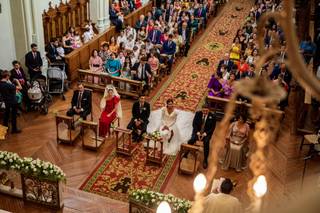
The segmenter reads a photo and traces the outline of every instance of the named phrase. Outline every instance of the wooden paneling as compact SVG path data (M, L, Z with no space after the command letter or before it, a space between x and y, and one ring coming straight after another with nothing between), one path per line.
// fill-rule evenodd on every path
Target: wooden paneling
M102 42L109 41L112 36L116 35L116 31L114 26L111 26L108 30L94 38L86 44L85 44L81 47L73 51L65 57L66 62L68 65L69 69L68 78L72 81L76 80L77 78L77 72L78 68L85 69L89 68L88 67L88 63L90 58L91 52L94 49L101 49L99 48ZM146 14L147 12L152 10L152 2L149 2L148 4L125 17L125 23L129 23L132 27L138 19L141 14Z

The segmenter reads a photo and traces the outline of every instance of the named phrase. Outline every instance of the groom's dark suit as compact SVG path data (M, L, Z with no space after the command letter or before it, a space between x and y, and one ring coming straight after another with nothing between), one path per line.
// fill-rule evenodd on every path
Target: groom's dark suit
M75 90L73 95L71 103L72 107L67 111L67 116L73 116L76 114L80 115L81 118L83 118L83 120L86 120L87 114L88 116L91 112L91 102L92 96L91 91L87 90L84 90L81 94L79 90ZM76 109L80 109L80 112L78 113L74 110Z
M206 135L203 139L204 147L204 162L208 163L207 162L207 159L209 154L209 150L210 140L214 131L216 123L216 117L214 113L209 112L205 117L202 111L197 111L194 118L193 123L193 130L191 139L188 142L188 144L193 144L198 140L198 136L197 134L199 131L202 135L202 133L206 133Z
M142 134L146 132L147 124L149 123L150 109L150 104L146 102L145 101L143 105L141 105L139 101L138 101L134 103L132 109L132 118L130 122L127 127L129 129L133 130L132 137L134 141L140 141L142 138ZM139 121L142 123L138 126L136 124L136 122ZM138 131L138 130L140 130L140 135Z

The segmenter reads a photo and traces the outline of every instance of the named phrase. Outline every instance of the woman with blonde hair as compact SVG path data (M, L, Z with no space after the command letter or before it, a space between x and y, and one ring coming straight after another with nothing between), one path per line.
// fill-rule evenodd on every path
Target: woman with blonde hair
M101 115L99 119L99 136L102 137L110 136L110 130L111 124L114 119L118 117L120 119L122 116L122 109L120 100L120 96L117 91L113 85L107 85L102 99L100 103L100 107L102 111Z

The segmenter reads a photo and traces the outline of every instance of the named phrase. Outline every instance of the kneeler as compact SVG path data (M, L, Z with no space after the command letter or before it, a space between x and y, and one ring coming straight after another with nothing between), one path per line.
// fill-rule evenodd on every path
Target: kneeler
M85 148L93 150L98 150L103 143L105 142L105 138L103 137L99 137L98 134L98 125L96 122L86 121L81 121L81 129L82 143L82 147Z
M199 146L195 145L185 144L181 144L181 146L179 156L179 164L178 173L181 174L191 174L191 175L195 174L198 170L201 160L200 161L201 149Z
M116 136L116 153L124 155L129 156L131 157L134 152L135 152L137 148L137 144L133 144L132 141L132 130L119 128L120 127L116 127L114 130L114 132Z
M60 142L73 144L73 142L77 139L80 134L80 129L77 125L77 127L74 127L73 118L68 116L60 115L56 115L56 122L57 140L58 145Z
M146 150L147 148L146 164L149 163L154 163L160 165L158 166L162 166L162 164L165 160L167 156L163 153L163 142L162 138L156 139L146 136L147 143Z

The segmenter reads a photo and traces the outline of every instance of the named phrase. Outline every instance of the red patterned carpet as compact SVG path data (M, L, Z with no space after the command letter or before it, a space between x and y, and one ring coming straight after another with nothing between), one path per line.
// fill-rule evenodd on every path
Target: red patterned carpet
M222 15L215 21L211 23L205 33L201 37L197 43L194 51L190 51L188 57L187 61L174 72L168 81L152 100L151 102L154 108L159 108L164 106L165 101L169 98L174 98L176 107L182 110L195 111L199 103L206 94L207 89L207 85L212 74L215 70L215 68L219 61L223 58L224 54L230 50L234 38L239 27L243 25L243 21L248 14L252 4L252 1L245 0L247 1L231 1L230 6L226 6ZM219 30L226 32L227 31L226 35L219 35ZM240 11L236 11L235 7L244 8ZM238 16L232 19L231 15Z
M124 201L128 201L128 191L135 189L148 189L162 192L174 170L177 163L177 156L168 156L162 167L155 165L145 165L146 156L146 152L144 149L142 144L139 144L138 148L135 152L132 158L120 156L117 155L114 149L96 168L89 177L82 185L79 189L89 192L105 196L114 199Z
M239 26L241 26L244 19L249 12L251 1L245 1L241 3L238 1L233 1L223 9L223 14L216 20L210 23L207 29L194 44L195 48L191 49L188 58L183 60L176 68L167 81L152 99L151 102L154 108L162 107L168 98L174 98L176 107L183 110L194 111L197 107L205 95L208 82L218 62L229 49L232 45L233 39ZM144 188L156 191L163 191L175 168L177 163L177 156L169 156L162 167L152 166L145 166L146 153L143 147L140 146L132 158L127 158L116 155L114 148L106 158L102 160L80 188L85 191L109 197L118 200L127 201L129 191L135 189ZM227 35L221 36L219 35L219 30L228 31ZM240 11L236 11L235 6L245 8ZM231 15L236 15L238 18L231 18Z

